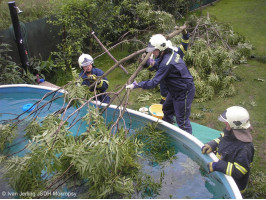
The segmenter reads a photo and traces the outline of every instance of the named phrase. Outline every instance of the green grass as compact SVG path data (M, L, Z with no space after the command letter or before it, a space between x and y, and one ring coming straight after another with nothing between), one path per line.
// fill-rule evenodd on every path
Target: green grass
M247 65L241 66L236 69L236 73L243 80L237 84L237 86L239 93L236 97L236 101L242 102L243 106L244 106L249 110L251 119L254 129L254 143L257 148L257 152L259 156L262 169L265 170L264 168L266 163L265 150L264 151L265 143L265 134L263 134L266 129L266 115L265 110L266 102L265 104L266 96L266 77L265 64L260 63L255 61L250 61ZM254 106L252 102L256 103ZM265 81L259 81L263 79Z
M250 42L254 45L255 51L255 55L266 55L266 24L265 26L266 18L266 0L220 0L212 6L210 6L203 10L204 16L208 11L211 16L215 16L219 21L229 23L233 26L234 31L238 32L242 34L247 37Z
M115 80L114 84L110 84L110 89L113 90L117 89L117 87L122 85L126 83L126 80L131 76L126 74L120 67L117 67L114 71L109 74L107 78L112 81L113 80ZM114 65L115 65L115 61L112 60L107 53L97 59L95 59L95 63L94 61L96 67L102 69L103 71L107 71L108 69ZM128 56L127 50L125 49L124 48L122 52L120 48L121 47L118 47L111 51L110 52L116 60L119 60L127 56ZM127 66L128 66L125 62L121 65L128 71ZM98 55L97 53L96 57Z
M62 1L50 0L17 0L16 2L15 0L15 5L21 9L24 12L18 15L19 20L25 23L33 21L41 18L48 17L51 13L55 13L59 6L63 3ZM10 1L4 0L0 0L0 30L8 29L9 27L12 23L9 9L8 2L12 2Z

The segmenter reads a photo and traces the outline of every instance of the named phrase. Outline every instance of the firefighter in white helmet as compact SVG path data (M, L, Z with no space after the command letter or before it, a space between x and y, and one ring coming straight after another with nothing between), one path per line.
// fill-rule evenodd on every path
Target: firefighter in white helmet
M179 54L182 59L187 51L189 42L189 33L188 33L185 28L182 32L182 37L181 44L177 47L179 48L174 48L177 53L178 54ZM143 67L148 69L150 71L157 71L159 67L158 62L160 60L160 56L158 54L158 56L153 58L153 54L152 57L148 59L148 60ZM168 90L164 82L162 81L160 84L160 91L161 97L160 104L162 104L165 102L168 92ZM145 58L146 54L145 52L143 55L142 53L141 61Z
M93 58L88 54L83 54L79 57L78 62L81 69L82 69L79 75L83 80L82 85L85 85L89 86L97 80L97 77L99 77L103 75L104 73L101 69L97 68L93 65ZM109 84L109 83L106 77L103 78L103 79L97 82L96 91L97 89L97 94L104 93L105 93L108 88ZM109 103L110 99L110 98L107 94L103 94L99 96L98 95L96 99L104 103ZM89 89L92 93L94 91L94 87Z
M209 142L202 147L202 153L204 154L214 152L219 160L218 162L210 162L207 166L210 173L214 171L219 171L225 174L233 177L241 192L243 193L247 186L250 172L250 165L253 160L254 153L254 149L252 141L251 128L250 119L248 111L244 108L239 106L234 106L227 108L217 119L225 123L225 127L223 133L221 133L221 137L213 140Z
M163 104L163 111L164 115L163 120L174 124L173 117L175 114L177 126L191 134L192 134L192 129L189 118L191 110L191 105L194 98L195 92L195 88L193 78L183 60L177 52L175 47L173 47L171 41L167 40L164 36L160 34L156 34L151 37L148 46L146 50L148 52L152 52L155 57L158 57L158 70L155 76L152 80L143 81L139 83L134 82L131 84L125 87L129 89L140 88L147 89L151 89L155 87L159 84L163 82L168 89L168 93L165 101Z

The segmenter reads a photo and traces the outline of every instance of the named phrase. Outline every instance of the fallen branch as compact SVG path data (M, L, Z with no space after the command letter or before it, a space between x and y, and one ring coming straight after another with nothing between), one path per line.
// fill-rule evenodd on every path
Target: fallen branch
M198 27L201 21L202 20L198 20L196 27L194 29L191 34L192 34L191 41L189 46L194 43L195 34L197 33Z
M225 48L228 48L226 49L231 50L231 48L223 39L220 35L218 31L215 29L214 30L222 42Z
M91 34L92 34L92 35L95 39L100 45L103 49L111 58L112 59L117 63L118 62L112 55L105 47L97 37L95 34L94 30ZM128 74L127 70L120 64L119 63L119 67L127 74Z
M168 40L179 34L185 29L186 29L186 25L184 25L180 27L175 27L176 30L175 31L171 33L166 36L166 40L167 38Z
M121 44L129 42L138 42L142 44L142 45L146 45L141 41L136 39L131 39L129 40L124 40L116 44L108 49L108 51L112 50L112 49ZM104 52L94 57L94 60L101 56L105 54L107 52Z
M206 33L207 41L208 46L209 44L209 40L208 29L206 25L205 24Z

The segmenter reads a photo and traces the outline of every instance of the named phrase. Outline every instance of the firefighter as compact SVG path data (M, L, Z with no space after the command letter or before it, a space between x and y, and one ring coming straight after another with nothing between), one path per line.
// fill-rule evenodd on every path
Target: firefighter
M225 123L225 127L223 133L221 133L221 137L213 140L205 144L202 148L202 153L204 154L214 152L219 160L218 162L211 162L207 164L209 172L218 171L233 177L240 191L243 193L248 184L248 180L250 172L250 166L253 160L254 153L254 149L252 141L251 128L248 111L244 108L239 106L233 106L228 108L219 116L219 120Z
M78 62L81 69L82 69L79 75L83 80L82 85L86 85L89 86L96 81L97 77L99 77L103 75L104 73L101 69L97 68L93 65L93 58L88 54L83 54L79 57ZM104 93L105 93L108 88L109 84L109 83L106 77L103 78L103 79L98 82L96 88L97 94ZM103 94L99 96L97 96L97 100L104 103L109 103L110 99L110 98L107 94ZM94 87L89 89L92 93L94 91Z
M182 32L182 36L181 45L177 48L175 50L180 56L183 60L184 55L186 52L188 47L189 41L189 33L188 33L185 28ZM151 71L158 70L159 64L158 66L158 61L161 59L155 57L155 59L151 58L149 59L143 67L148 69ZM161 97L160 104L163 104L165 101L166 97L168 93L167 87L166 86L163 80L160 84L160 91ZM146 54L145 52L142 56L141 61L145 58Z
M164 82L167 88L168 92L166 99L163 105L164 120L170 123L173 123L173 117L175 114L177 124L180 128L192 134L192 129L189 118L191 110L191 105L194 98L195 92L195 88L193 78L183 60L180 56L176 51L176 47L172 47L171 41L167 40L164 36L160 34L156 34L150 38L148 46L146 50L148 52L153 52L153 55L158 58L158 70L156 74L152 80L143 81L139 83L135 81L131 84L126 86L127 89L141 88L146 89L151 89L155 87L160 83Z

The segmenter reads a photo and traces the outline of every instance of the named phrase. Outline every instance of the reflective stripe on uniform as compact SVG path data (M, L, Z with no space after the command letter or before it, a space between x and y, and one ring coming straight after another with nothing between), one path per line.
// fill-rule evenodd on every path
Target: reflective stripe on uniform
M189 43L189 40L186 40L182 39L181 42L185 43Z
M180 48L185 55L186 51L183 46L184 45L180 45Z
M248 172L247 171L244 167L239 164L235 162L234 161L234 165L236 168L237 169L244 175Z
M167 66L169 64L172 59L173 55L174 55L174 51L172 49L172 53L169 59L166 64Z
M175 60L176 64L177 63L179 62L180 56L181 55L177 54Z
M216 139L213 140L218 144L220 143L220 139L216 138Z
M212 161L209 165L209 171L211 172L215 171L213 169L213 163Z
M227 175L231 176L232 172L233 164L230 162L229 161L226 169L226 175Z
M102 87L104 82L106 82L107 85L110 83L106 80L101 80L99 84L98 83L97 88L101 88Z
M185 108L184 106L185 109L184 114L184 118L183 127L185 128L186 119L187 111L186 113L187 109L187 99L189 91L187 91L185 99Z
M166 97L162 96L161 97L162 100L166 100Z
M219 160L221 160L221 156L217 151L216 156Z

